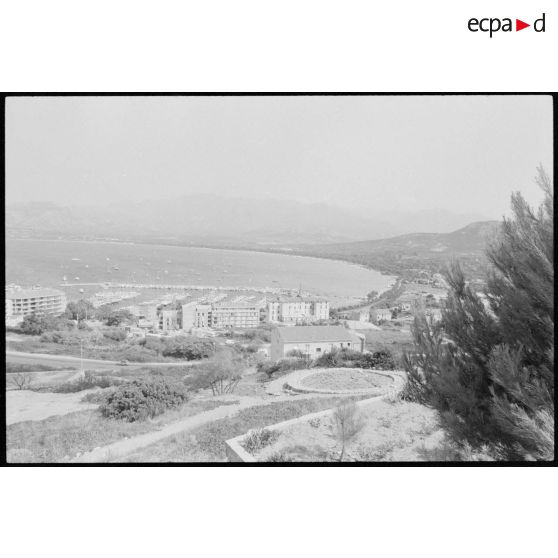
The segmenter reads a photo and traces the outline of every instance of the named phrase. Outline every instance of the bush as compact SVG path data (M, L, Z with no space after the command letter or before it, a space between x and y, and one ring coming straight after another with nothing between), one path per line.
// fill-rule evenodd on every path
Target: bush
M111 327L106 329L103 333L104 337L119 342L125 340L127 336L126 331L122 328L115 327Z
M74 393L98 387L99 388L106 388L122 384L124 381L117 378L101 375L96 375L89 371L85 371L84 377L75 380L51 386L40 388L40 391L46 391L54 393Z
M186 402L188 398L186 387L182 383L170 381L168 379L155 377L149 379L135 380L120 386L107 395L105 402L99 407L104 417L123 420L130 422L152 418L165 412L166 410L180 406Z
M362 353L348 349L334 350L324 353L314 361L313 366L323 368L348 367L387 370L391 370L395 369L395 362L393 356L389 350L380 350L373 353Z
M280 434L276 431L272 431L265 428L261 428L249 431L247 435L241 444L250 454L260 450L276 441Z
M225 350L220 352L210 361L199 366L194 374L185 379L185 384L196 390L211 388L213 395L221 395L233 392L240 380L244 363L243 359L239 358L234 352Z
M40 335L48 331L71 329L75 326L73 323L65 318L51 315L42 315L32 314L24 317L19 330L21 333L31 335Z
M274 362L265 361L258 363L257 368L258 372L264 372L269 378L274 377L279 377L291 371L309 368L310 364L309 360L305 358L287 358Z
M215 354L215 344L212 340L206 339L191 338L183 336L174 338L168 341L164 340L164 345L162 351L163 356L191 360L198 360L211 357Z

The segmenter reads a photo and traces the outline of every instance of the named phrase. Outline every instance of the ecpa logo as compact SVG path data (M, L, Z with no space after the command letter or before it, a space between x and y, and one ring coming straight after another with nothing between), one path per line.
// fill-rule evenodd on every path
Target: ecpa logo
M491 39L495 32L514 32L512 18L484 18L480 19L472 18L468 22L468 29L472 32L488 32ZM532 27L535 32L545 32L545 13L543 13L541 17L535 20ZM515 19L515 32L531 27L531 24L525 22L519 19Z

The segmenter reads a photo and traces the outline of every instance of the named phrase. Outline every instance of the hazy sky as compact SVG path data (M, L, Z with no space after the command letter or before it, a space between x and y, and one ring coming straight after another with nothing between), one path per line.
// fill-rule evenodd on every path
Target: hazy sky
M6 202L50 201L65 204L170 198L202 192L244 197L296 199L311 202L320 201L344 206L412 210L440 208L460 213L475 212L494 219L508 211L510 192L520 189L531 203L538 203L542 197L532 178L540 161L552 172L552 98L516 96L400 97L111 97L9 98L6 107Z

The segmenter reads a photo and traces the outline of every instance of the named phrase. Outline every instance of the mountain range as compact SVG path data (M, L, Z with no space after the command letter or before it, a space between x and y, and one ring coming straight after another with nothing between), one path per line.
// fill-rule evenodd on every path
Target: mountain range
M446 233L475 221L486 220L481 214L458 214L438 209L412 212L381 208L349 209L321 203L304 203L295 201L231 198L203 194L168 200L133 201L82 206L77 204L68 206L40 202L6 205L6 229L10 236L68 237L77 238L115 238L141 241L243 245L280 248L295 245L320 245L388 238L393 236L424 231L431 233Z

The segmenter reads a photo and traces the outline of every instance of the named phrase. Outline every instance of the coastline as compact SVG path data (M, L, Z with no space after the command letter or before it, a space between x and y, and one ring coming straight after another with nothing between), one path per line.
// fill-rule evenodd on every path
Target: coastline
M19 241L67 242L99 244L115 244L141 246L151 246L155 247L160 246L182 248L204 249L230 251L249 253L275 254L280 255L338 262L358 267L364 269L375 272L383 276L391 277L392 281L383 289L378 291L378 296L380 296L393 288L402 277L377 269L365 264L346 259L319 254L306 251L298 251L295 249L265 248L260 246L247 246L215 245L200 243L194 243L190 244L148 240L100 239L74 239L23 237L11 236L13 237L6 237L6 241L10 240ZM363 293L363 300L365 300L366 293Z

